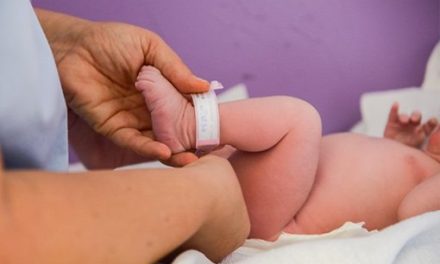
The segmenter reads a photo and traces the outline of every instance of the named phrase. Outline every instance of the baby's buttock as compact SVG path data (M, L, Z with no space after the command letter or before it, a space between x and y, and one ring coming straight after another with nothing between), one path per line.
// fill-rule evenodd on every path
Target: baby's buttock
M365 222L365 227L369 229L379 229L397 222L397 210L402 200L406 194L425 178L440 170L439 164L420 151L391 140L366 137L361 135L344 133L324 137L322 141L320 159L315 183L308 199L295 218L295 233L321 233L330 231L340 226L347 221L356 222Z

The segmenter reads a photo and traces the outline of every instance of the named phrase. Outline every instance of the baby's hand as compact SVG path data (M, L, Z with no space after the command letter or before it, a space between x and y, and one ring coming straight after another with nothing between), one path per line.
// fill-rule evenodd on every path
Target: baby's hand
M434 118L429 119L427 122L423 123L421 121L422 117L420 111L415 111L410 114L412 115L402 114L398 114L399 106L396 101L392 106L390 110L388 120L384 132L384 137L392 139L412 147L421 147L425 140L433 131L438 124L438 120Z

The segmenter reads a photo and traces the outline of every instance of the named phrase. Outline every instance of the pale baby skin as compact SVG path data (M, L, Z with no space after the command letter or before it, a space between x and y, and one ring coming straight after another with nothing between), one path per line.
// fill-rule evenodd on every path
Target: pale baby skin
M219 105L221 138L220 144L233 147L215 153L228 157L239 179L245 199L251 223L250 237L273 240L282 232L305 234L317 234L331 231L348 221L363 222L368 229L381 229L402 219L428 211L440 209L440 131L435 120L420 125L420 115L402 116L397 114L397 105L392 108L387 129L388 137L395 139L375 138L349 133L321 136L321 122L318 112L307 102L293 97L277 96L224 103ZM158 70L150 66L144 66L139 73L135 86L143 94L153 122L153 129L156 139L164 143L175 153L195 148L195 118L193 106L161 74ZM430 134L426 150L420 150L416 148Z

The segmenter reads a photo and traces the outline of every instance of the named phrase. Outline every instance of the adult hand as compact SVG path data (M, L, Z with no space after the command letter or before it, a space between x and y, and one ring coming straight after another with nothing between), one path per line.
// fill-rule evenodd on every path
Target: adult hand
M207 91L209 85L208 82L195 77L176 54L171 50L161 38L152 32L135 26L119 23L107 23L93 22L57 13L41 10L36 10L55 57L64 93L70 111L70 138L81 159L90 167L113 167L140 161L144 159L159 159L175 165L183 165L195 160L196 156L190 153L184 153L171 157L171 153L167 146L155 141L152 133L149 115L142 96L134 87L137 74L142 65L152 65L160 70L165 77L182 93Z

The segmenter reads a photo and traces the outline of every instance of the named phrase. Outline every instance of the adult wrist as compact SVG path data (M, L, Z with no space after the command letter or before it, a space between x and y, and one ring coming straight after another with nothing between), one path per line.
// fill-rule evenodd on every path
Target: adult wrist
M71 51L86 30L89 29L94 22L87 20L64 14L36 8L35 11L48 41L55 59L57 65L69 51Z
M198 231L187 244L191 248L195 248L201 251L214 262L218 262L225 256L240 246L248 236L250 231L250 222L242 192L238 180L232 167L227 160L215 156L209 155L203 157L193 164L199 168L194 174L198 174L198 180L205 192L204 199L209 201L209 211L203 224ZM217 237L222 237L221 241Z

